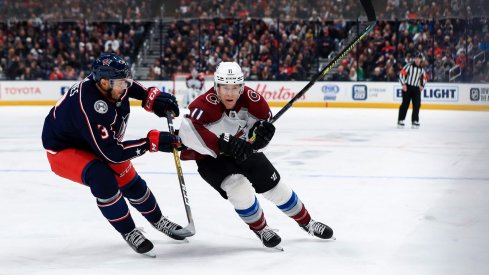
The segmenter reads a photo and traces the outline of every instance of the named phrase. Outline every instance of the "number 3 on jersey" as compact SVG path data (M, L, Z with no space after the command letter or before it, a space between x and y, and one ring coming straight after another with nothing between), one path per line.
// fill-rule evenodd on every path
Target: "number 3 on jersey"
M109 134L106 128L103 126L99 124L98 123L97 127L100 132L102 140L103 139L107 139L109 136Z

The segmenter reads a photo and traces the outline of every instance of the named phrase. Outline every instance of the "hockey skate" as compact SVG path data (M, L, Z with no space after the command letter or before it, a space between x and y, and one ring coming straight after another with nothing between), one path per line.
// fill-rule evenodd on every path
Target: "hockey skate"
M404 128L405 125L404 120L399 120L397 124L397 128L401 129Z
M417 121L413 121L412 124L412 128L414 129L418 129L420 127L420 123Z
M284 250L279 246L281 239L279 235L274 231L267 226L266 226L261 230L252 230L262 242L265 247L271 248L275 248L282 251Z
M178 240L184 240L186 236L181 236L175 231L183 228L179 225L171 221L164 216L162 216L158 222L152 224L154 228L168 236L173 239Z
M300 225L301 228L305 231L309 233L310 235L315 236L322 239L335 239L333 236L333 230L328 226L320 222L315 221L311 219L309 223L305 225Z
M147 253L148 252L153 249L154 246L153 246L152 242L145 238L141 231L136 228L130 232L122 235L124 239L132 249L138 253L143 254Z

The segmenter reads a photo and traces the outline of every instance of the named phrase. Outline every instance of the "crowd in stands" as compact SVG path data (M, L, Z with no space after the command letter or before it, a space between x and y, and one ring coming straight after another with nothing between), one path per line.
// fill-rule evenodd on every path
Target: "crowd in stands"
M32 0L10 1L0 0L0 78L27 80L49 79L54 80L72 80L81 79L89 73L92 62L101 52L111 51L123 56L129 61L135 57L139 45L144 37L144 32L150 24L147 19L159 14L159 1L114 0L107 2L101 1L55 0L45 2Z
M320 0L279 1L181 0L174 12L175 20L164 24L161 58L155 59L145 79L171 79L174 73L188 73L195 69L204 73L213 73L218 62L236 60L241 64L247 80L308 80L338 51L345 46L346 40L362 30L355 18L361 17L362 11L359 1L347 0L330 1ZM5 9L6 1L0 0L0 16L12 19L0 23L0 78L25 80L48 79L74 80L84 78L89 72L94 58L104 51L112 51L122 56L130 62L135 62L146 31L152 26L156 28L161 27L146 18L152 18L161 11L158 1L116 0L109 3L68 0L53 0L49 7L32 0L19 1ZM378 17L383 19L364 41L344 58L332 75L332 81L397 81L399 71L416 51L422 52L432 81L449 81L452 75L461 74L455 81L488 82L489 26L487 17L472 17L471 7L482 4L478 10L487 8L483 0L444 0L434 3L422 0L401 1L397 0L388 0L386 9L379 12ZM436 14L441 18L434 20Z
M480 19L467 21L455 19L447 19L435 21L421 20L397 22L383 21L360 46L350 53L346 59L345 66L357 70L357 80L390 81L396 81L400 69L407 63L416 52L421 52L424 57L425 67L433 82L447 82L453 80L467 82L489 82L489 70L488 61L485 57L489 52L487 47L489 40L489 26L486 19ZM460 71L460 77L455 78L457 71Z
M48 1L28 0L19 0L15 1L7 0L0 0L0 19L7 21L25 21L35 19L46 21L68 21L85 20L91 22L121 22L124 20L139 21L145 21L150 20L156 17L160 14L161 1L155 0L122 0L100 1L64 0L52 0Z
M325 21L336 20L348 20L355 19L365 14L359 0L298 0L294 1L282 0L239 1L231 0L181 0L175 15L178 18L268 18L281 18L285 21L300 19ZM413 19L420 18L436 18L485 16L489 10L486 0L407 0L403 1L397 0L386 0L384 1L372 1L379 19L384 20L395 20L405 18ZM385 8L376 4L385 4Z
M143 38L144 25L113 23L103 23L99 22L87 23L82 21L74 22L56 22L37 20L30 20L0 25L0 71L7 79L16 80L38 80L42 79L59 80L74 80L84 78L90 71L94 59L102 52L111 51L123 56L130 62L138 42Z
M242 66L247 80L308 80L326 62L332 51L336 52L346 45L344 40L363 30L354 22L341 20L322 22L299 20L290 22L260 19L240 20L200 20L177 20L168 26L168 35L164 40L164 51L161 59L155 61L154 67L158 69L158 75L152 74L153 79L170 79L175 72L189 72L194 68L205 73L212 73L220 61L238 60ZM471 20L453 19L429 20L381 21L365 40L345 57L334 74L332 80L341 81L365 80L374 81L397 81L399 72L417 51L424 55L425 66L433 81L442 82L450 81L451 77L457 81L489 82L489 73L488 58L484 58L489 52L489 23L484 17ZM461 72L459 78L455 77L458 70Z

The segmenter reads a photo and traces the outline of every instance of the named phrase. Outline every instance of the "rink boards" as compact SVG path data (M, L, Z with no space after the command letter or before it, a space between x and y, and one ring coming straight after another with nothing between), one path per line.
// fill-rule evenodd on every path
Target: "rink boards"
M401 84L395 82L317 82L293 105L299 107L323 107L376 108L398 108L402 98ZM422 109L476 110L489 111L489 84L483 83L477 84L441 83L428 83L422 93ZM0 81L0 105L54 105L76 81ZM303 81L247 81L246 85L252 88L259 94L267 99L271 106L279 107L284 105L299 92L309 82ZM173 81L141 81L142 85L147 87L154 86L171 93L174 86ZM183 92L179 90L176 95L179 100L183 97ZM212 83L206 83L206 87L211 87Z

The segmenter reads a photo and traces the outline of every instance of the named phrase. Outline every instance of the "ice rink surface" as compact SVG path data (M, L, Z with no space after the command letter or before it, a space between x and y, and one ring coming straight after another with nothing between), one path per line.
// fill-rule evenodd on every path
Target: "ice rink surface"
M284 252L266 249L235 213L232 207L198 176L194 162L183 162L183 169L197 232L187 243L177 242L154 230L135 209L131 208L137 226L145 228L147 237L155 244L155 259L135 254L101 214L88 188L57 177L50 170L40 139L43 120L50 107L0 107L0 274L242 274L393 274L440 275L457 274L484 275L489 273L489 112L421 110L421 129L411 129L409 122L405 129L395 128L397 109L320 109L292 108L277 121L277 133L265 152L281 174L283 180L295 190L314 218L331 226L335 230L336 241L319 240L308 235L262 196L258 196L270 226L279 229ZM187 223L172 155L163 153L147 154L132 161L156 196L164 214L182 225ZM143 138L150 129L166 129L166 122L134 106L125 139Z

